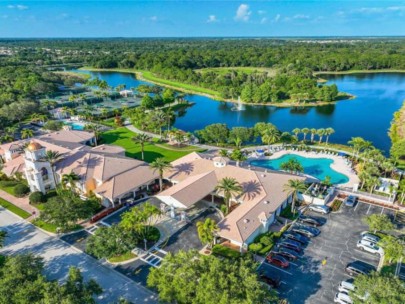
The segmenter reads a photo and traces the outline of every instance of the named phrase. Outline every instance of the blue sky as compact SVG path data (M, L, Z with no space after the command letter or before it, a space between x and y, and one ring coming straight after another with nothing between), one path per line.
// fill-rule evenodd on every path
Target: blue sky
M0 1L0 37L152 37L265 36L370 36L405 35L405 1L391 1L377 0L373 1L335 0L289 1L285 0L261 1L198 1L194 0L184 1L134 1L65 1L61 0L47 1Z

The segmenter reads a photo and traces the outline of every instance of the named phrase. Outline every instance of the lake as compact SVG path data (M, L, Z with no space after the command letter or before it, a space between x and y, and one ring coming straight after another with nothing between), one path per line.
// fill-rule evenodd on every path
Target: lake
M196 104L185 111L184 115L176 118L175 127L187 131L193 131L204 128L207 124L218 123L226 123L229 127L238 126L252 127L256 122L270 122L276 125L281 131L290 131L296 128L323 128L332 127L337 132L330 137L331 142L346 144L351 137L359 136L371 141L377 147L388 153L390 146L390 140L387 134L394 112L400 108L405 97L405 73L373 73L368 74L326 75L321 76L328 80L328 84L335 83L340 90L356 96L356 99L340 101L335 104L317 107L293 108L280 108L272 106L264 106L246 105L244 111L232 111L233 103L219 102L207 97L198 95L188 95L187 99ZM89 72L94 76L107 81L110 86L116 86L120 84L126 84L127 88L136 87L141 84L148 84L148 82L137 80L132 74L112 72Z

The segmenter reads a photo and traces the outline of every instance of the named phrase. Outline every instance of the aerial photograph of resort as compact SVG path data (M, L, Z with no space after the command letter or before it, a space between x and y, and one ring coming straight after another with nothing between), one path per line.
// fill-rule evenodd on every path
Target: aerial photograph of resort
M383 0L263 0L259 1L209 0L0 0L0 304L346 304L405 304L405 1Z

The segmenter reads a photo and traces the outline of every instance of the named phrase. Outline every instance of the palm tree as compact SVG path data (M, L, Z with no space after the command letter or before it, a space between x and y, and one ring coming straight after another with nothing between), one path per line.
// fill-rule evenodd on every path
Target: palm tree
M145 133L137 133L132 139L135 143L140 145L141 147L141 155L143 161L144 159L144 148L145 144L150 142L153 139Z
M262 142L266 143L269 147L270 150L270 144L277 142L280 138L280 133L277 129L273 127L268 127L270 128L266 128L262 133L262 137L261 135Z
M237 149L240 149L242 145L242 140L238 137L237 136L234 140L235 145Z
M97 124L92 123L90 124L86 124L85 126L85 130L90 131L94 133L95 143L96 147L98 144L98 140L99 140L102 128L101 126Z
M5 239L7 235L6 231L0 230L0 248L4 246Z
M33 137L34 134L32 130L27 128L23 128L25 129L22 129L21 134L21 138L24 139L28 138Z
M317 132L316 132L319 137L319 143L323 142L322 141L322 139L325 134L325 129L321 128L322 129L318 129Z
M55 169L54 167L57 162L62 159L62 154L56 151L51 150L47 150L49 151L46 151L43 161L45 161L49 163L51 167L53 179L55 186L57 185L55 174Z
M197 227L198 236L202 244L206 244L210 247L211 246L213 242L215 237L214 234L218 229L218 228L214 220L210 218L207 218L204 222L200 221L198 221L196 225Z
M79 181L80 181L80 177L75 173L72 171L71 173L63 175L61 181L62 187L65 189L67 189L67 185L69 185L72 190L75 190L76 188L76 182Z
M227 214L229 211L231 202L231 198L236 196L242 193L243 189L242 187L235 178L226 177L221 180L220 181L216 188L217 193L222 193L223 195L227 210Z
M314 140L314 137L317 132L318 131L314 128L312 128L310 129L311 137L311 142L315 141Z
M352 137L350 141L348 141L348 144L353 147L354 153L353 153L356 158L358 157L360 151L365 150L371 147L372 146L371 142L367 141L364 139L360 137Z
M219 150L219 155L222 157L228 157L228 150L224 149L220 149L222 150Z
M172 166L169 162L166 161L162 158L158 158L150 164L150 166L153 170L154 168L154 172L158 171L159 175L159 181L160 191L162 191L163 185L163 175L164 171L169 169L173 167Z
M13 126L9 126L11 127L6 127L5 129L5 133L14 139L12 139L13 141L15 138L15 134L17 131L17 127Z
M328 144L329 138L329 136L333 134L334 132L335 134L335 130L333 128L329 127L330 128L326 128L325 132L326 138L326 144Z
M381 168L384 172L384 176L386 177L388 172L392 173L394 171L395 167L393 163L391 161L387 159L386 161L382 162L380 166Z
M238 168L241 161L245 161L247 158L240 149L237 149L233 150L230 157L231 159L236 161L236 166L237 164Z
M170 129L170 125L172 120L175 116L175 113L171 107L170 107L166 109L165 112L167 123L167 131L171 130Z
M298 193L301 192L301 193L305 192L307 188L306 184L302 181L298 179L290 179L284 186L283 192L288 192L289 197L291 194L292 196L292 204L291 209L295 214L295 204Z
M296 136L296 137L298 141L298 136L301 131L299 128L295 128L292 130L292 134L293 132L295 136Z
M310 129L308 128L304 128L302 129L301 130L302 134L303 132L303 139L304 143L306 141L306 137L309 132L310 134Z
M159 130L160 138L162 138L162 128L165 123L167 120L166 113L162 111L155 112L154 119L157 123L159 127Z

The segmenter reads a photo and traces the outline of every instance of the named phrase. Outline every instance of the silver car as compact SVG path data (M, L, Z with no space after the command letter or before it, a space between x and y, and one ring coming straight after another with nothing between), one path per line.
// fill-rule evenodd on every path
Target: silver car
M361 239L367 241L374 243L378 243L380 241L380 237L367 231L365 231L361 233Z
M310 205L309 205L308 209L312 211L324 214L326 214L330 213L331 209L330 207L323 205L316 205L312 204Z

